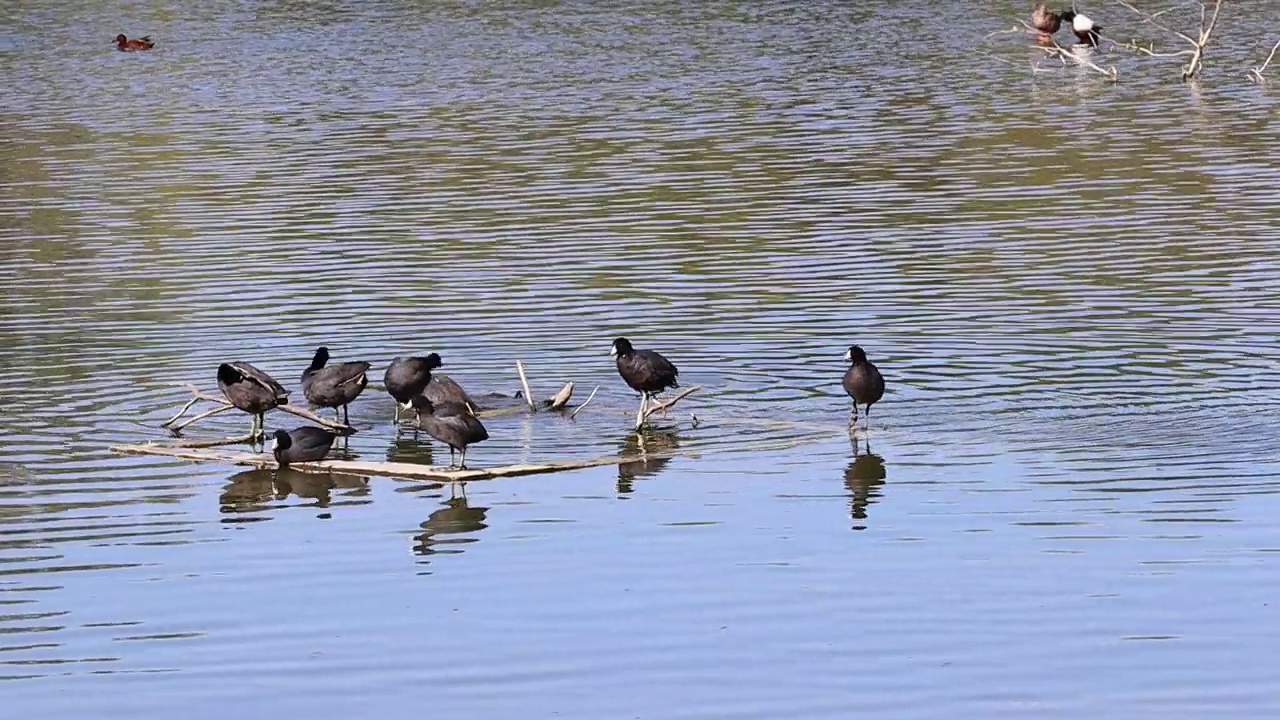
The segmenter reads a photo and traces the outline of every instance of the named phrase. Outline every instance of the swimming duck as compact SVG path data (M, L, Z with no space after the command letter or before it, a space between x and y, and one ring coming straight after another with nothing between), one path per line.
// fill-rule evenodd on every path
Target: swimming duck
M1071 23L1072 31L1082 43L1096 47L1099 43L1101 27L1094 24L1092 20L1085 15L1069 10L1061 14L1061 21Z
M246 362L238 361L220 364L217 373L218 387L234 407L254 416L251 425L251 437L256 438L263 434L263 419L266 412L288 402L288 391L266 373Z
M1050 11L1043 3L1038 3L1032 8L1031 25L1037 30L1037 40L1047 43L1052 41L1052 36L1060 29L1062 18L1059 12Z
M139 39L129 39L123 34L118 34L115 39L118 51L140 51L153 49L154 45L149 36L144 36Z

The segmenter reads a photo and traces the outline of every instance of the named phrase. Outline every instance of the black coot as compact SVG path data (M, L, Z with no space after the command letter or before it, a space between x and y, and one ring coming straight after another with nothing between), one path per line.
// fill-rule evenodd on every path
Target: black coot
M283 429L275 431L272 446L273 455L280 467L287 467L290 463L318 461L324 458L330 450L335 438L334 434L320 428L309 426L303 426L287 432Z
M315 406L333 408L337 414L340 409L343 422L349 425L347 406L359 396L367 385L367 371L370 365L366 362L346 362L327 366L330 355L326 346L318 348L309 367L304 371L301 377L302 389L307 400Z
M218 387L234 407L252 415L251 434L255 438L263 434L263 417L266 412L288 402L288 392L276 381L263 371L246 362L237 361L219 364L217 375Z
M868 360L864 350L856 345L852 345L846 353L845 360L851 364L843 379L843 386L847 394L854 400L853 413L850 424L856 424L859 404L866 405L866 414L869 422L869 413L871 405L880 400L884 394L885 382L877 367Z
M422 395L437 407L444 404L459 404L468 407L473 414L482 408L456 381L451 378L433 375L430 381L423 391Z
M424 396L419 396L413 399L413 406L418 412L418 426L424 430L432 437L450 447L451 455L451 468L455 451L461 453L461 459L457 467L464 469L467 446L486 440L489 436L487 431L479 419L472 414L465 405L456 403L434 404Z
M395 358L388 367L384 376L384 383L387 391L397 402L395 419L398 423L401 406L407 409L412 406L413 399L421 394L431 379L431 371L442 366L441 357L434 352L424 357Z
M641 403L640 416L642 416L651 397L668 388L678 388L678 370L675 365L659 353L649 350L635 350L628 339L620 337L613 341L610 355L615 356L618 372L630 388L641 393Z

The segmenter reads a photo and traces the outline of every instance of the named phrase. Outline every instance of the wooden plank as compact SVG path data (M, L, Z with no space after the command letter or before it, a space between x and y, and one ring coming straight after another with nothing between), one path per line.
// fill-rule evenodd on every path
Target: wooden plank
M614 465L646 459L659 459L668 455L655 453L641 456L607 456L583 461L561 461L542 464L529 464L459 470L413 463L339 460L329 460L291 464L289 468L312 472L327 472L371 476L383 476L456 482L557 472L601 466ZM263 468L273 468L278 465L270 454L241 452L175 446L157 443L119 445L111 447L111 451L122 454L167 456L181 459L237 465L248 465Z

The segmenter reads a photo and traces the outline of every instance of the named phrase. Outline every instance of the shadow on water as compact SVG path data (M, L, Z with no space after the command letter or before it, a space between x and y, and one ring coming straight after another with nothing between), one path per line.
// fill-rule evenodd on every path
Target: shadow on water
M885 484L887 474L882 457L872 452L869 440L865 443L865 453L859 453L859 442L857 436L852 436L851 440L853 455L845 470L844 477L845 484L850 493L850 516L854 523L851 527L855 530L866 530L867 508L882 497L882 488Z
M622 442L619 451L620 455L637 459L618 464L617 494L626 495L633 491L633 481L638 478L655 476L665 468L671 461L670 455L679 449L680 439L675 429L658 429L646 428L642 431L630 433Z
M439 553L454 554L462 552L460 545L477 542L480 538L457 536L480 532L488 526L485 520L489 508L471 505L464 492L454 493L447 499L442 502L443 507L432 512L420 525L422 532L414 536L413 553L424 557Z

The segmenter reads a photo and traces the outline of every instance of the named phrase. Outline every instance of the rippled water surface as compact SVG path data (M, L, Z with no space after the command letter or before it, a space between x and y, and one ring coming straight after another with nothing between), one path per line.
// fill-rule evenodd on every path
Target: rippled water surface
M1014 24L1021 2L956 8L885 2L530 3L17 2L0 37L1 98L0 315L0 717L396 717L751 718L1276 717L1280 598L1280 162L1276 91L1244 80L1274 41L1251 17L1268 3L1230 2L1202 80L1179 85L1176 63L1101 51L1122 75L1116 87L1073 67L1031 74L1036 52L1023 37L983 35ZM486 420L492 438L468 454L474 466L625 454L624 464L451 487L407 480L316 475L111 453L111 445L168 438L160 426L225 359L251 360L291 388L319 344L382 370L392 356L433 349L472 393L514 393L518 358L541 396L569 381L598 396L577 416L511 414ZM640 437L628 431L636 403L606 353L618 334L673 358L684 386L703 385ZM447 449L393 428L391 398L370 388L351 408L350 458L440 463ZM889 381L868 432L849 438L841 356L851 343L863 345ZM1090 13L1119 38L1153 33L1105 4ZM249 420L232 412L191 427L188 438L241 433ZM115 53L109 39L119 32L156 39L152 53ZM299 422L273 412L268 429Z

